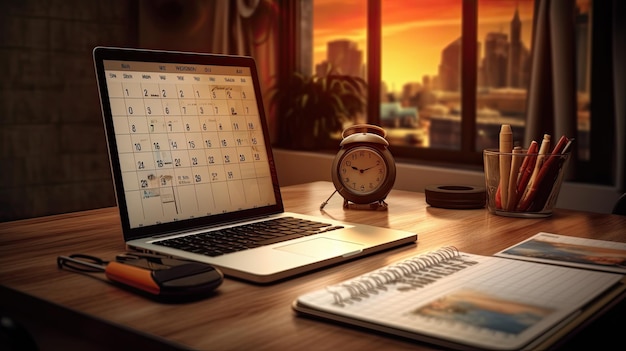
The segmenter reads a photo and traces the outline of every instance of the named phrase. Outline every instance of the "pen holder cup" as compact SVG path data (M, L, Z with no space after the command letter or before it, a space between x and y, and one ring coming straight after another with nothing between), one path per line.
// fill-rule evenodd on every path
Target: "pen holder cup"
M503 216L529 218L539 218L551 216L559 194L570 153L554 155L548 154L544 155L528 154L524 149L522 153L503 153L496 150L483 150L485 180L487 193L487 207L489 212ZM505 195L503 189L505 188L501 183L501 177L503 183L507 183Z

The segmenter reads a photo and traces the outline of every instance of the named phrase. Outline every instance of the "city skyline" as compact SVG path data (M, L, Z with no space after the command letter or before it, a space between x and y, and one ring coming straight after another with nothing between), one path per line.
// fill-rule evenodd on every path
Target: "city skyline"
M424 76L435 77L439 74L439 68L444 48L457 40L461 35L461 3L457 0L421 1L425 6L414 6L415 1L404 1L382 2L382 65L381 69L382 79L390 91L399 92L406 83L421 82ZM314 33L314 66L326 60L326 49L328 41L347 40L354 41L365 59L366 43L366 2L315 0ZM521 40L526 47L530 47L531 43L533 0L495 1L479 1L479 18L478 39L483 49L488 32L503 33L509 36L510 22L517 7L522 24ZM407 43L414 43L415 49L407 54ZM352 14L339 21L337 15L345 16L346 12ZM480 57L482 61L484 54L481 48ZM424 34L416 36L416 31Z

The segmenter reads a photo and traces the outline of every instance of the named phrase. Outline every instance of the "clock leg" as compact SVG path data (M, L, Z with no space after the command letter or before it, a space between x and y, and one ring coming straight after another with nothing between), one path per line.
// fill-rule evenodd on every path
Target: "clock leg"
M388 210L388 204L383 200L378 201L367 204L362 204L350 203L348 200L344 199L344 202L343 207L347 209L360 210L369 210L384 211Z

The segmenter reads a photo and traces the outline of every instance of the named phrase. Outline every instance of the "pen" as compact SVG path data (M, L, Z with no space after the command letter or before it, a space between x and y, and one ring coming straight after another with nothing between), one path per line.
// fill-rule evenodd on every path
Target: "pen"
M569 138L566 144L561 152L561 154L564 154L569 152L572 144L573 143L575 139L573 138Z
M521 199L517 209L520 211L526 211L526 210L534 198L537 188L536 179L550 146L550 138L551 138L549 134L544 134L538 154L536 160L534 169L527 186Z
M552 190L555 181L559 174L559 170L562 165L560 161L562 153L568 143L568 139L563 135L556 144L550 156L546 156L546 160L543 164L536 178L535 185L536 183L536 189L534 197L534 202L529 209L531 211L538 211L542 209Z
M557 197L558 193L552 193L552 187L554 183L559 175L559 172L563 165L566 159L560 158L557 166L556 164L554 167L556 174L553 176L549 175L547 179L553 178L549 188L545 190L546 194L544 196L545 200L542 199L535 201L539 204L541 204L541 207L533 205L533 208L537 207L540 209L545 208L546 205L550 203L554 200L553 198ZM567 142L560 153L562 155L569 153L572 144L575 138L568 138Z
M568 139L564 134L563 137L562 135L552 151L552 155L556 155L561 154L567 145L569 140Z
M511 162L509 182L508 193L508 202L505 206L506 211L513 211L517 204L518 199L517 188L517 181L519 178L520 169L522 162L523 155L523 151L520 146L516 146L513 150L512 162Z
M499 136L499 150L500 154L499 159L500 181L499 185L501 194L501 203L505 209L508 205L508 199L511 165L511 153L513 149L513 140L511 126L507 124L502 124Z
M523 163L521 167L521 171L520 178L517 185L518 200L523 194L526 188L531 176L534 169L536 159L539 146L537 142L533 140L530 145L527 151L527 155L524 159Z

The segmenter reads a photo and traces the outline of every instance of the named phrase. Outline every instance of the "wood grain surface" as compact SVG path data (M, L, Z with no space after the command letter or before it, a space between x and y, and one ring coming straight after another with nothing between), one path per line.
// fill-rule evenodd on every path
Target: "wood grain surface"
M334 190L331 182L316 182L281 188L286 210L351 222L357 222L410 231L419 234L416 243L361 258L269 285L258 285L227 278L212 296L196 302L169 304L159 303L109 283L102 275L87 275L56 268L56 256L80 253L111 259L125 250L117 208L107 208L11 222L0 223L0 309L19 316L23 320L31 319L69 336L77 336L102 347L157 349L187 348L207 350L272 349L357 349L362 350L387 349L431 349L432 345L414 342L349 327L296 316L291 308L292 301L300 294L351 278L407 257L449 245L470 253L490 255L542 231L574 236L626 242L626 216L590 213L556 209L552 217L541 219L518 219L491 215L486 209L464 210L449 210L430 207L425 203L424 194L393 190L388 197L389 211L375 211L343 210L341 196L335 195L321 212L319 206Z

